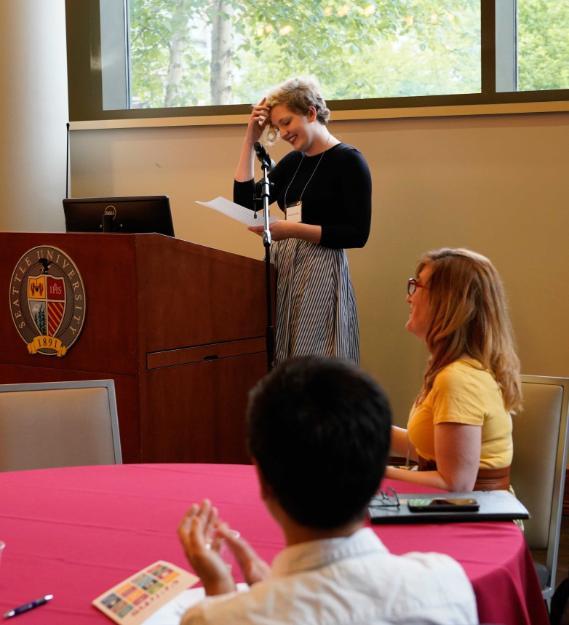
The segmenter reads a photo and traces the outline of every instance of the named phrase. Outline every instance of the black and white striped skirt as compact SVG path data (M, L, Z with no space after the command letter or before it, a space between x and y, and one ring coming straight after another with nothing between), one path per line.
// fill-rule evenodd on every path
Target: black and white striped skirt
M344 358L359 364L359 332L356 302L350 277L346 250L328 248L302 240L292 238L272 243L272 257L277 273L275 358L276 364L294 356L311 355Z

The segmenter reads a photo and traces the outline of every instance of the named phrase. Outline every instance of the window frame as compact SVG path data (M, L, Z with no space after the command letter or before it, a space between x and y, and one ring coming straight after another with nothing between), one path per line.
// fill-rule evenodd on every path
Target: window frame
M497 82L501 88L513 79L511 73L515 67L515 41L506 46L501 43L513 32L508 16L515 15L516 0L481 0L481 93L344 100L331 100L327 102L331 109L355 118L368 118L379 117L382 110L396 111L401 109L401 115L390 113L390 117L403 116L403 110L410 110L409 116L413 115L413 110L428 109L431 116L439 109L441 115L449 115L449 107L457 107L457 114L463 114L464 107L476 105L495 105L562 102L558 110L566 110L565 102L569 104L569 89L530 91L496 91ZM66 15L69 97L69 119L73 122L84 122L98 120L130 120L156 118L194 118L196 123L210 123L213 118L220 117L225 124L229 118L237 122L250 111L250 105L246 104L188 107L104 110L103 105L101 47L100 0L66 0ZM496 73L496 50L506 62L498 64L498 77Z

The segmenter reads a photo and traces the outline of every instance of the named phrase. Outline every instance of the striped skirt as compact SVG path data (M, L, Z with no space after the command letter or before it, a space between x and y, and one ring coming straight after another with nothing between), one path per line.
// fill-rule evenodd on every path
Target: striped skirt
M314 355L347 359L359 364L359 333L356 303L349 272L346 250L328 248L302 240L292 238L272 243L272 257L277 273L275 359L277 364L293 356Z

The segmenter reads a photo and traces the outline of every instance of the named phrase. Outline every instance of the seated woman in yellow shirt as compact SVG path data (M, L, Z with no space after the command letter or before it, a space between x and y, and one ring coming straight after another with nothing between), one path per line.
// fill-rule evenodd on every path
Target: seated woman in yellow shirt
M428 345L430 356L420 392L411 410L407 429L392 426L392 454L418 461L419 471L409 471L402 468L388 467L386 476L453 491L505 489L509 488L509 471L513 454L511 412L521 406L521 386L518 357L515 352L511 326L501 279L490 261L483 256L468 250L443 248L426 254L418 264L415 277L408 281L408 302L411 310L405 327Z

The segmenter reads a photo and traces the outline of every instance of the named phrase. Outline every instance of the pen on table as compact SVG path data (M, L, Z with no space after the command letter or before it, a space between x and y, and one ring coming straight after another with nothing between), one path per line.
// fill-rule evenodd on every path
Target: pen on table
M31 610L44 604L53 599L54 595L48 594L40 598L34 600L10 610L4 613L4 617L5 619L13 617Z

